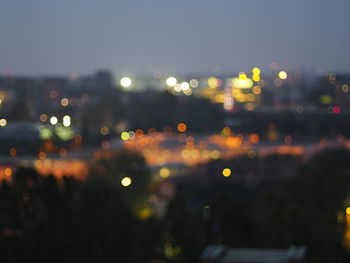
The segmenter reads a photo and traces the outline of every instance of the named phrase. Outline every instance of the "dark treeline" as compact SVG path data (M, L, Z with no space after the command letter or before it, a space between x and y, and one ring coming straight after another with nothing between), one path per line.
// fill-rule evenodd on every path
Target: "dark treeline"
M18 168L11 183L2 182L0 190L0 262L200 262L200 252L209 244L222 244L233 247L270 248L287 248L292 245L307 246L308 262L343 262L346 252L342 242L346 225L344 220L350 186L350 153L344 150L328 150L318 154L305 163L299 158L271 156L267 158L220 160L198 167L202 174L201 178L194 179L197 173L171 180L177 187L177 193L168 204L165 215L161 218L154 215L146 218L139 217L136 211L140 207L148 204L150 173L141 156L130 152L119 152L109 160L102 160L94 164L91 169L91 176L84 181L78 181L68 175L59 181L52 175L41 177L32 168ZM122 187L119 180L126 175L133 179L133 184L129 187ZM219 174L226 166L234 171L230 177L226 178ZM282 167L289 167L297 171L295 175L285 175ZM250 177L259 176L259 180L244 180L251 173ZM268 169L272 164L281 168ZM271 172L275 176L267 176Z
M196 246L186 242L196 235L197 239L190 242L197 242L199 248L202 243L213 244L223 244L233 247L272 248L287 248L293 245L307 247L308 262L344 262L347 252L344 246L345 216L345 208L349 206L350 178L350 152L343 150L327 150L318 154L305 164L301 159L290 157L272 156L265 159L248 160L244 158L239 160L223 161L216 161L200 168L200 175L197 171L192 176L199 176L197 180L180 178L176 180L178 190L176 198L171 202L172 211L186 211L182 213L187 220L182 217L172 217L178 229L174 231L178 244L191 252ZM228 178L219 175L224 167L232 168L234 172L232 176ZM182 231L187 234L188 239L181 236ZM290 176L290 169L295 169L294 175ZM247 176L256 177L250 181ZM270 167L264 170L263 166ZM202 229L198 231L199 225Z
M39 175L31 168L18 168L14 175L11 183L3 181L1 185L0 196L0 262L7 262L146 262L152 259L156 259L162 255L159 251L159 246L161 239L157 230L153 231L154 227L154 219L143 221L139 220L134 213L134 208L143 198L145 194L144 186L150 174L143 160L138 154L126 152L116 154L110 164L117 164L118 169L112 168L103 161L95 164L91 169L94 173L84 181L78 181L72 177L64 176L60 182L52 175L44 177ZM134 178L133 184L127 189L123 189L119 179L127 175ZM133 194L130 200L130 190ZM139 173L138 178L135 173Z

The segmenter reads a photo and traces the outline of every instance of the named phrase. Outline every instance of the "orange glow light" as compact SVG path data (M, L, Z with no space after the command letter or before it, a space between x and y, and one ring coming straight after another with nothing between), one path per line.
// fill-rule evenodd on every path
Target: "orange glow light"
M249 138L250 142L253 144L257 144L258 143L260 139L258 134L251 134Z
M5 175L8 177L12 175L12 171L11 168L6 168L4 171Z
M182 123L181 123L179 124L178 125L178 131L180 132L184 132L188 129L187 128L186 124Z

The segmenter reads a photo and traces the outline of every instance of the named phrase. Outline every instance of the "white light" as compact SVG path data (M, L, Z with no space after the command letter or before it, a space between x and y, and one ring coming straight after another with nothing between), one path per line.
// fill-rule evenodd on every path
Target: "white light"
M58 121L57 117L53 116L50 118L50 122L52 125L56 125L58 122Z
M71 124L71 120L70 116L66 115L63 117L63 124L65 127L69 127Z
M252 87L253 85L253 81L249 78L244 79L238 78L234 78L232 83L235 88L243 89L247 89Z
M187 82L182 82L180 85L181 89L184 91L188 90L189 89L190 89L189 83Z
M167 77L166 84L170 87L172 87L176 85L177 83L177 79L173 77L169 77L168 79Z
M131 86L132 82L130 78L128 77L123 77L120 81L121 86L125 88L129 88Z

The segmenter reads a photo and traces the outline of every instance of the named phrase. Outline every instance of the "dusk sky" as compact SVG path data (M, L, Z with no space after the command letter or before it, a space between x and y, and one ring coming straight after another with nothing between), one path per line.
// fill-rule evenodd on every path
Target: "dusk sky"
M350 71L350 15L350 0L250 0L137 0L100 0L61 0L57 1L39 0L20 1L16 0L2 0L0 11L0 74L9 70L17 74L33 75L50 74L67 74L74 71L84 74L90 73L100 68L111 69L115 74L132 73L149 73L156 70L172 73L208 73L218 68L225 72L234 72L257 66L268 68L271 62L276 62L286 69L323 69L327 71Z

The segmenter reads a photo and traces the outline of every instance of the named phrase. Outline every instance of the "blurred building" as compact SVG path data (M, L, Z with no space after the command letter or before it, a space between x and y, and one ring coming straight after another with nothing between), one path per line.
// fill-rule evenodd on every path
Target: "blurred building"
M108 90L112 89L112 88L114 84L113 77L111 72L106 70L99 70L95 75L95 88L100 92L108 91Z
M16 106L14 107L21 107L25 108L28 112L27 113L28 117L29 117L33 118L36 112L37 98L37 87L35 79L21 78L20 79L16 79L14 86L13 102Z
M39 105L40 103L40 109L45 109L51 107L56 107L60 105L60 101L66 94L67 83L67 79L63 77L51 77L49 78L44 78L41 83L39 88L38 101Z

